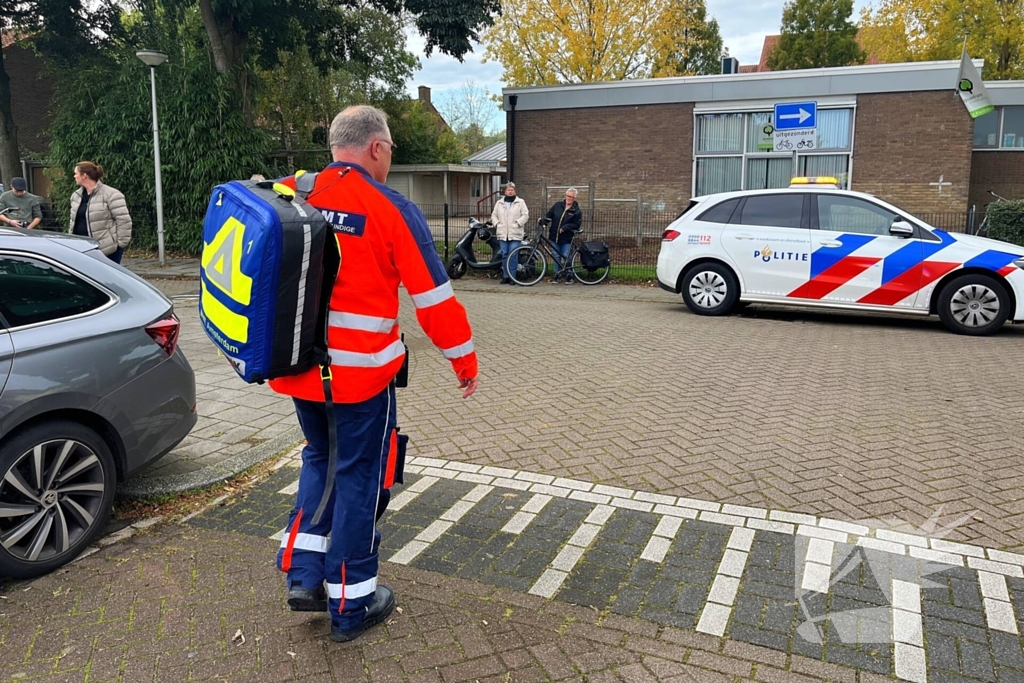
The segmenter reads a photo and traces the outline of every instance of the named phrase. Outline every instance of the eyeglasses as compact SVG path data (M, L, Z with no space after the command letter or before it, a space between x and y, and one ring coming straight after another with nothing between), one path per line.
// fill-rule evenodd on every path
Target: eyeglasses
M381 142L390 146L390 149L392 153L398 148L396 144L394 142L387 140L379 139L378 142Z

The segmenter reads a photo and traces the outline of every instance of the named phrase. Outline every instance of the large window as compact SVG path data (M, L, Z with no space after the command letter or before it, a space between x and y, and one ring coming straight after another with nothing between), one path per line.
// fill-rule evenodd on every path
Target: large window
M998 108L993 112L974 120L974 149L1024 149L1024 106L1007 106Z
M773 116L771 112L725 113L698 114L696 118L696 163L694 196L746 189L774 189L788 187L794 175L836 176L844 189L849 187L850 156L852 147L853 110L848 108L818 109L817 116L817 144L814 153L799 153L795 168L792 153L774 151L770 128Z
M101 307L110 301L107 295L84 281L48 263L28 257L0 254L0 313L11 327L15 327L56 320L86 313Z

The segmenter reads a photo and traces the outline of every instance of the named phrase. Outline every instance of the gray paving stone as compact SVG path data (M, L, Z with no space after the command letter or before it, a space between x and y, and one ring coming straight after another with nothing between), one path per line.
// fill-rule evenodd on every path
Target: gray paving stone
M990 637L993 659L998 665L1024 671L1024 653L1021 646L1021 639L1017 636L997 631L990 631Z
M960 650L962 671L964 675L981 680L992 682L996 681L991 652L987 645L965 641L960 641Z
M928 663L929 669L942 669L953 672L959 672L960 668L958 656L957 642L955 638L934 633L928 633Z

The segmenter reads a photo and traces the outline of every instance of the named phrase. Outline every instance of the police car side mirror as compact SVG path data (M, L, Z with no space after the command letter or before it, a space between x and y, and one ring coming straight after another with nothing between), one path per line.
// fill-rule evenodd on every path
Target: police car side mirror
M895 237L908 238L913 236L914 232L914 228L909 222L898 220L893 222L889 229L889 234Z

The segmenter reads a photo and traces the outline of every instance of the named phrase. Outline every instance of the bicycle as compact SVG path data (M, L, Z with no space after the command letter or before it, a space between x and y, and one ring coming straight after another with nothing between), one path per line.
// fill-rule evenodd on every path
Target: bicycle
M517 270L509 275L515 283L524 286L531 286L541 281L547 270L547 258L550 258L555 266L555 278L565 276L567 283L571 277L585 285L596 285L606 279L610 271L610 260L600 267L586 267L580 246L576 241L583 230L573 230L573 237L568 257L563 258L556 248L554 243L544 234L544 230L551 222L547 219L540 219L538 234L536 241L525 239L523 244L510 252L509 261L514 254L518 259Z
M984 218L978 229L975 233L976 236L985 236L987 232L989 217L986 205L986 213ZM1005 201L1009 201L1004 197L1000 196L990 189L987 192L996 198L996 202L991 203L997 203Z

